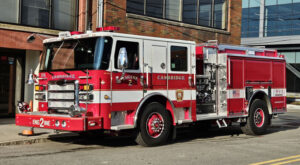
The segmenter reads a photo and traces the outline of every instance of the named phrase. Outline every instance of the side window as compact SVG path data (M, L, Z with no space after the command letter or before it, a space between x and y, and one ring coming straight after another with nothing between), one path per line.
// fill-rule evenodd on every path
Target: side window
M115 55L115 68L120 69L117 66L118 55L121 48L126 48L128 59L128 68L126 69L137 70L139 69L139 44L136 42L121 41L117 41Z
M188 63L187 56L187 47L175 46L171 46L171 71L187 71L187 61Z

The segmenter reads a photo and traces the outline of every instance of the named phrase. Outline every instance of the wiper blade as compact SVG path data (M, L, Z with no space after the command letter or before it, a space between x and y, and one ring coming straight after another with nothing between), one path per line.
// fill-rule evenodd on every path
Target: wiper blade
M65 74L69 75L71 74L66 71L63 71Z

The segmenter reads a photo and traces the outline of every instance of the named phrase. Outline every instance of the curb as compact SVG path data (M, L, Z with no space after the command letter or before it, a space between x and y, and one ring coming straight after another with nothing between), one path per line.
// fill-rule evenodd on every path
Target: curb
M8 141L4 142L0 142L0 147L2 146L19 145L33 144L38 143L42 143L49 142L55 140L66 140L76 137L78 137L78 135L71 134L67 133L69 134L52 135L48 135L47 137L40 137L28 139L16 140ZM56 136L58 137L55 137Z

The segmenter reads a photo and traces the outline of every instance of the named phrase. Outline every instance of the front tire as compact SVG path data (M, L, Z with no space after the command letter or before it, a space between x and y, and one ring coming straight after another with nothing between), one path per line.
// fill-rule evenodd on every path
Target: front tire
M243 132L244 133L248 135L261 135L266 133L267 129L270 125L271 121L270 120L270 115L269 115L267 106L265 101L259 99L255 99L251 105L249 115L246 123L241 124L241 128Z
M145 146L155 146L166 143L170 135L171 131L171 120L169 115L165 108L159 103L155 102L147 105L142 114L140 120L139 126L139 130L138 134L136 138L136 142L140 145Z

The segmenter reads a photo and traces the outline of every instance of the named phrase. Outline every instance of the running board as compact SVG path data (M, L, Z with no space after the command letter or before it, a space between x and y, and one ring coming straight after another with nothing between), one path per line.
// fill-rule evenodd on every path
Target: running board
M216 120L216 122L219 128L224 128L228 126L225 120L223 119L218 120L220 119ZM221 122L221 123L220 124L220 122Z
M120 130L128 129L132 129L135 127L132 125L118 125L116 126L111 126L111 130L119 131Z
M186 119L184 120L178 120L178 124L180 125L186 123L190 123L194 121L190 119Z

